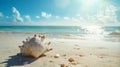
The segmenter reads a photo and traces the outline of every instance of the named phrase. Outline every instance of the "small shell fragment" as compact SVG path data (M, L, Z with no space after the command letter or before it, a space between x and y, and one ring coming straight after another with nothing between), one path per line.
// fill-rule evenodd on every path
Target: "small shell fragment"
M73 65L76 65L78 63L74 61L70 63Z
M61 55L57 54L53 57L55 58L59 58L60 56Z
M61 67L66 67L66 65L65 64L61 64Z
M69 58L68 61L71 62L76 61L72 58Z

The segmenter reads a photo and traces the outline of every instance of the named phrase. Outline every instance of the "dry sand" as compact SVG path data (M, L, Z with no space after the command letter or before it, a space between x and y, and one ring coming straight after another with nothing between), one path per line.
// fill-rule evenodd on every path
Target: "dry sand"
M42 56L36 59L31 57L23 57L19 55L18 56L19 50L18 45L22 45L22 40L26 40L24 39L28 36L24 35L6 34L0 34L0 67L61 67L61 64L63 64L62 66L66 65L68 67L120 67L120 47L119 43L113 42L105 42L81 40L64 39L54 38L49 38L49 39L51 42L52 43L50 47L51 47L54 49L44 54L47 56ZM53 57L57 54L61 55L57 58ZM71 62L67 59L71 58L75 61Z

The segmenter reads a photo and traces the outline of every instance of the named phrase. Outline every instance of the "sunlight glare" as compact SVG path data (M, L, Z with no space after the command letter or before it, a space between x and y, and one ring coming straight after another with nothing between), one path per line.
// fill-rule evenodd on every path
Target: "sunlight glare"
M83 26L82 29L83 29L87 32L86 33L100 35L98 34L102 34L104 31L101 26Z
M95 4L99 3L101 0L81 0L81 1L83 5L83 6L88 7L95 6Z

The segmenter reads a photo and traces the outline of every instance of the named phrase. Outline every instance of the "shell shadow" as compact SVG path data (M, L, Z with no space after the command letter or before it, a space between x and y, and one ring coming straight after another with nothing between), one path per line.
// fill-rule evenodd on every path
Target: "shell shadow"
M0 63L1 64L6 63L6 67L17 66L19 66L29 64L33 62L39 58L34 58L30 56L24 57L20 55L22 54L16 54L18 55L9 56L9 59L6 59L6 61ZM42 57L44 56L39 56Z

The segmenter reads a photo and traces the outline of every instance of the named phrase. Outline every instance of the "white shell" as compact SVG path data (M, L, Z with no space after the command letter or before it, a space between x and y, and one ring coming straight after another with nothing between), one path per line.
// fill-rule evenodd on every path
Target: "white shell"
M26 39L26 41L23 41L23 45L18 47L20 48L20 50L23 55L30 55L36 58L43 54L46 50L47 52L47 49L45 45L41 42L41 38L39 37L34 37L32 38Z
M61 56L59 54L55 54L54 58L59 58Z

